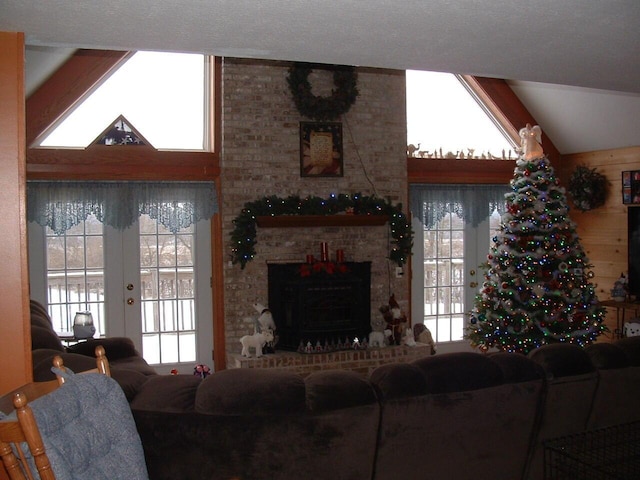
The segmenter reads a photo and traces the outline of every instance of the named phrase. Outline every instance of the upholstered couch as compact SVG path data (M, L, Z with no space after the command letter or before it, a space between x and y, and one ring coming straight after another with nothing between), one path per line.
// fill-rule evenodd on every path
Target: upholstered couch
M545 346L526 356L518 354L452 353L426 357L408 364L393 364L379 367L368 379L349 371L319 371L304 377L283 370L236 369L217 372L204 379L188 375L147 377L130 402L143 445L150 479L351 479L475 479L543 479L544 441L553 438L640 420L640 336L583 348L566 344Z
M110 363L112 376L121 386L129 400L134 396L140 386L147 381L147 376L156 374L155 370L146 362L136 350L131 339L123 337L106 338L85 340L65 348L58 335L54 332L51 320L45 308L38 302L31 300L30 306L31 326L32 360L34 381L44 381L54 379L55 375L51 371L53 358L57 355L61 356L65 365L75 372L79 372L95 368L95 346L102 345L105 349L106 355Z

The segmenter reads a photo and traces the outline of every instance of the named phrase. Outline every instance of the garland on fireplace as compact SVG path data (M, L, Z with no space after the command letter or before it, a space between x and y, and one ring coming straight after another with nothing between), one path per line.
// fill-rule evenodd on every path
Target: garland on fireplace
M388 215L390 232L392 239L388 258L399 266L405 265L410 255L413 243L413 233L410 222L402 211L402 204L393 205L387 200L374 196L364 196L357 193L352 195L346 194L331 195L327 198L309 196L304 198L294 195L283 198L275 196L264 197L252 202L247 202L241 212L233 221L235 227L231 233L232 247L232 264L240 263L242 269L254 258L256 241L256 216L301 215L329 215L342 214L365 215Z
M332 95L328 97L315 96L312 92L312 88L308 78L312 70L311 64L295 63L289 70L287 81L295 104L300 114L318 121L328 121L335 120L348 111L354 103L359 93L357 87L357 74L352 66L333 66L333 80L336 88L332 90Z

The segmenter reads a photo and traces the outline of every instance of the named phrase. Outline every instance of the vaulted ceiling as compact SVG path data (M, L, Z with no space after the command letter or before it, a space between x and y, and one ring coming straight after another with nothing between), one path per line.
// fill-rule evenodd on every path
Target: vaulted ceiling
M51 60L51 51L40 47L199 52L223 56L319 62L390 68L440 71L506 79L562 154L638 145L640 106L640 3L636 0L530 0L524 3L505 0L461 0L446 2L407 0L400 4L386 0L320 2L305 0L237 0L230 2L212 0L159 2L151 0L87 0L81 3L68 0L0 0L0 30L25 32L31 53L27 58L27 80L37 69L37 63Z

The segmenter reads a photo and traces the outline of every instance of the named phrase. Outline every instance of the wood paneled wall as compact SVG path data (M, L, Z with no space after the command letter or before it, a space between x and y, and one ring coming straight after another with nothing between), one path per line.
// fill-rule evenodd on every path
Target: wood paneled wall
M597 286L597 293L600 300L610 299L610 292L614 282L622 273L627 274L628 265L627 256L627 207L622 202L621 171L640 169L640 146L637 147L564 155L556 167L556 172L562 184L566 186L571 174L578 165L584 165L590 168L596 168L598 172L604 174L610 182L606 205L587 212L576 210L570 200L570 216L577 225L577 231L581 239L583 247L592 265L595 276L593 281ZM610 307L607 317L607 323L611 330L615 329L616 311Z

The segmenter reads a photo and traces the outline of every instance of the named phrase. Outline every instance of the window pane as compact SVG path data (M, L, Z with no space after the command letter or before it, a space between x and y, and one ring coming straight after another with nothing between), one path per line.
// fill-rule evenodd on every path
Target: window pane
M150 358L144 350L143 355L148 362L158 364L195 361L196 345L195 288L195 275L192 256L195 233L193 227L181 230L178 234L173 234L146 216L145 221L139 223L146 232L158 232L141 235L141 266L143 330L147 332L157 332L159 344L150 343L150 348L159 349L159 359L155 358L156 351L154 349ZM152 227L151 222L158 225Z
M137 52L79 105L41 142L41 146L74 147L86 147L119 116L123 115L156 149L177 149L200 150L204 149L205 85L205 59L204 55L154 52Z

